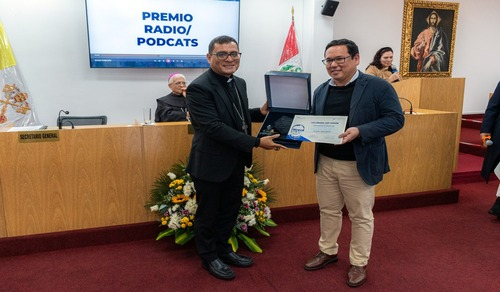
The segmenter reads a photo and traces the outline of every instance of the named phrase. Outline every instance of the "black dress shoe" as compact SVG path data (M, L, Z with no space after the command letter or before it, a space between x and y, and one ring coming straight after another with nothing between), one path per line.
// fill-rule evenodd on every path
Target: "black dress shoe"
M227 280L231 280L235 277L235 273L232 271L230 267L229 267L219 259L216 259L210 262L203 261L202 263L202 267L206 269L210 274L220 279Z
M488 213L495 216L500 217L500 197L497 197L497 198L494 204L490 210L489 209Z
M242 267L249 267L253 265L253 260L249 257L241 255L239 255L233 252L228 253L219 255L220 259L225 263L233 266Z

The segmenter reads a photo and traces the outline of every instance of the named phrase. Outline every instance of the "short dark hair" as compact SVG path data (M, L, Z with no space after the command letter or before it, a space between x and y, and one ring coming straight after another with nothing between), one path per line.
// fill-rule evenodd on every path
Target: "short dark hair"
M378 68L378 69L382 69L383 67L380 60L383 54L387 52L393 52L392 48L390 47L384 47L380 49L379 49L374 56L373 60L372 61L367 68L371 65L372 65Z
M347 47L349 55L352 57L353 57L357 54L359 54L359 49L357 45L353 41L346 39L340 39L336 40L333 40L327 44L324 54L330 47L335 46L345 45Z
M237 45L239 51L239 46L237 41L232 37L226 35L223 35L213 38L209 44L208 49L208 53L212 53L214 48L215 44L225 44L233 42Z

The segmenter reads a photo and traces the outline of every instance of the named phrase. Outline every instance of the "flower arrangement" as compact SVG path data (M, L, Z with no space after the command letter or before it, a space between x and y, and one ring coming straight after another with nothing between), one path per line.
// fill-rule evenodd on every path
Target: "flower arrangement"
M174 235L176 244L183 245L191 240L194 236L194 220L197 207L195 187L189 175L186 171L184 163L180 162L173 165L171 169L162 173L155 181L149 201L145 207L158 214L160 226L166 228L157 235L157 240ZM256 164L249 168L245 168L244 181L244 187L242 191L242 204L229 241L234 251L239 248L238 239L242 241L251 251L261 253L262 250L254 238L248 237L248 231L252 227L264 236L271 236L264 228L278 226L271 218L271 208L266 204L272 200L271 195L272 189L268 187L269 179L259 180L256 176L261 170Z

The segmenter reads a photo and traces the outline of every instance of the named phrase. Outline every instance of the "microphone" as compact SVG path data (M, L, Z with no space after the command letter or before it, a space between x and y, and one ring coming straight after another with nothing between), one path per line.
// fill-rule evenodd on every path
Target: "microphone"
M492 140L491 139L491 135L487 135L483 137L482 138L483 142L487 147L492 145L494 144Z
M63 122L66 123L70 123L72 127L73 130L74 128L74 124L71 122L73 121L67 120ZM62 128L62 122L61 124L61 128L60 129Z
M69 115L69 111L61 110L60 109L57 122L58 126L59 129L63 129L62 128L61 113L63 113L67 115L68 113Z
M412 102L409 100L405 98L400 97L398 98L406 101L410 104L409 113L409 114L413 114L413 109ZM404 110L403 111L404 113Z
M398 72L398 71L397 67L393 64L392 64L389 69L391 70L389 71L393 74L397 72ZM395 83L393 82L398 82L401 80L397 79L392 82Z

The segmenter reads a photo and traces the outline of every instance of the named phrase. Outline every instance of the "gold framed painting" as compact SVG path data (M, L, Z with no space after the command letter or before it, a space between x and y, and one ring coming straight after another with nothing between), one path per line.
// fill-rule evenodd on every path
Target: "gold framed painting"
M451 77L452 71L455 37L457 23L459 3L442 2L411 0L405 0L404 5L404 11L402 35L400 73L403 78L420 77Z

